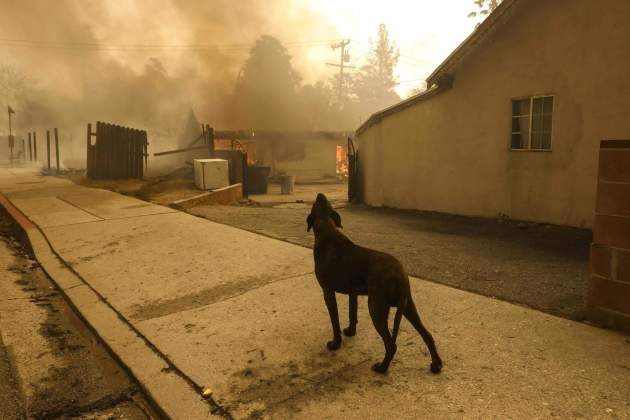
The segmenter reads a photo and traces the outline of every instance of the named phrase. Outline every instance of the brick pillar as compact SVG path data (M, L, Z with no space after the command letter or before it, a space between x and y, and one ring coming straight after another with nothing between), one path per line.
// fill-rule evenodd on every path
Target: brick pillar
M630 333L630 140L603 140L600 145L599 167L594 234L594 241L591 246L590 267L591 272L587 300L587 317L591 320L609 327Z

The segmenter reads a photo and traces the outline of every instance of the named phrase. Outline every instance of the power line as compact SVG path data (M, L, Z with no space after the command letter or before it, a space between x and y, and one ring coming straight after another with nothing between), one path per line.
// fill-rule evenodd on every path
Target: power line
M0 47L37 48L64 50L87 51L122 52L197 52L201 53L205 52L227 54L240 54L250 51L253 43L211 44L122 44L91 42L56 42L36 40L0 38ZM282 44L288 49L299 48L328 47L341 48L340 64L328 64L340 68L338 92L338 100L340 107L343 96L344 69L356 67L344 63L350 60L346 48L352 40L346 39L331 45L330 43L338 40L291 41ZM401 54L402 61L411 62L415 65L426 62L426 67L432 69L435 65L425 60L414 58ZM423 78L397 82L398 86L425 80ZM356 48L363 53L371 53L370 49L360 47ZM356 41L366 45L367 43Z
M402 81L396 82L396 85L409 85L413 84L414 86L417 85L417 82L425 82L426 78L427 77L421 77L423 78L419 78ZM364 53L368 53L371 52L367 49L360 47L356 47L354 48ZM436 66L432 64L431 65L423 66L421 66L431 70ZM339 65L328 63L327 64L329 65L339 67ZM350 67L355 68L354 66L347 66L345 67ZM427 72L428 76L429 72Z
M110 44L99 42L56 42L37 40L15 39L0 38L0 41L43 45L81 46L100 47L104 46L117 47L142 47L153 48L171 47L175 48L184 47L243 47L252 45L247 43L221 44ZM282 43L286 45L325 44L326 45L337 40L332 40L329 39L325 40L293 41Z
M408 80L404 81L400 81L396 83L397 85L408 84L414 84L420 81L424 82L426 80L423 78L420 78L416 79Z
M434 61L416 57L406 53L400 53L400 49L398 49L399 51L399 57L405 59L405 60L415 62L419 64L425 64L431 66L436 66L436 62ZM371 48L372 46L373 45L368 42L356 40L351 40L354 42L368 46ZM368 49L363 49L363 51L367 51L368 52L372 50Z
M338 92L338 106L340 110L342 107L343 94L344 80L344 68L354 68L354 66L348 65L344 63L349 62L350 58L349 54L346 50L346 47L352 42L348 39L339 42L330 46L334 50L340 48L340 64L325 63L330 66L339 67L339 71Z
M252 47L253 43L211 44L124 44L93 42L61 42L21 39L0 38L0 46L8 47L71 50L90 50L110 52L221 52L248 52ZM322 40L292 41L282 43L287 49L302 48L324 47L340 40ZM432 68L436 66L435 62L399 53L399 58L407 63L423 65ZM369 53L371 49L358 47L363 53ZM360 44L371 45L363 41L351 40Z
M427 64L416 62L418 61L413 61L400 57L399 58L399 65L401 64L405 66L412 66L421 69L425 69L430 72L431 71L437 66L436 64L428 63L427 61ZM361 48L357 48L357 50L366 55L370 53L370 51L366 49Z
M252 47L253 43L217 44L111 44L95 42L55 42L35 40L17 39L0 38L0 46L31 48L46 48L55 49L113 51L182 51L186 52L207 51L249 51ZM312 41L295 41L283 43L286 48L312 47L319 47L328 46L333 40L314 40Z

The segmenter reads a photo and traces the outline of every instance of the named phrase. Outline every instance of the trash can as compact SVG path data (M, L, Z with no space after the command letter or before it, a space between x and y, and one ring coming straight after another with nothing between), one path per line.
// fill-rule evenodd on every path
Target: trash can
M292 195L294 192L295 177L291 175L282 175L281 178L281 194L286 195Z
M271 171L271 167L255 166L247 166L247 181L246 194L266 194L268 186L268 178Z

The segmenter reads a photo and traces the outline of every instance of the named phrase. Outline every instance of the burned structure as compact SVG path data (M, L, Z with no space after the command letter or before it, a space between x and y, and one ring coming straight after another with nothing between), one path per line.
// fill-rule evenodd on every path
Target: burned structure
M244 183L244 193L259 193L267 190L258 186L262 182L266 184L268 178L279 180L283 176L292 176L298 183L321 182L346 182L348 171L347 138L353 134L349 132L248 130L216 130L208 125L201 125L201 133L183 148L155 153L154 156L180 155L179 161L173 161L170 165L175 165L183 160L212 157L229 160L230 183Z
M215 133L215 150L242 150L248 154L248 165L268 167L270 176L293 175L297 182L315 182L324 181L335 182L344 180L347 175L347 150L346 146L347 138L352 133L346 132L317 132L245 131L241 130L233 132L221 131Z

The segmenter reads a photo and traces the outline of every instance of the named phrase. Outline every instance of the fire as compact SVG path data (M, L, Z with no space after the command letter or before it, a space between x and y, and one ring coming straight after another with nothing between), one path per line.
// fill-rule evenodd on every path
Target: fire
M347 147L338 145L336 148L336 173L339 178L346 179L348 176L348 164Z
M239 150L247 154L247 162L250 166L256 164L256 144L252 141L241 141L221 139L215 139L215 150Z

